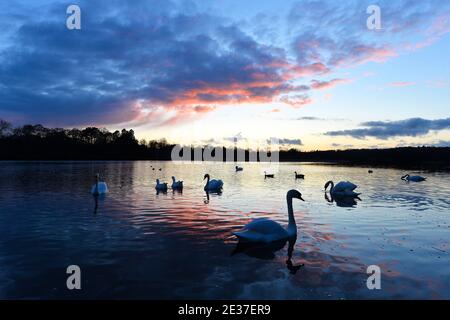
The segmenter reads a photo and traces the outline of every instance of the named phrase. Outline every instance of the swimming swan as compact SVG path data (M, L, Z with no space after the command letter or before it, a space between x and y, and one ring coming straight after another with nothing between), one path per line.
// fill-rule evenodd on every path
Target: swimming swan
M236 166L235 168L236 172L241 171L243 171L243 167Z
M287 201L289 222L287 228L283 228L280 224L270 219L262 218L255 219L246 225L244 227L241 231L233 233L240 241L247 242L258 242L269 243L297 236L297 228L294 216L292 204L292 199L296 198L304 201L300 192L296 190L290 190L286 196Z
M325 185L325 192L330 184L331 185L330 192L333 197L357 197L361 194L353 191L358 187L356 185L348 181L344 182L343 180L335 185L334 185L333 181L328 181Z
M304 177L304 174L298 174L295 170L294 174L295 172L295 179L304 179L305 175Z
M158 191L167 191L168 188L167 183L160 183L160 180L158 179L156 179L156 184L155 189Z
M174 190L179 190L183 189L183 181L176 181L175 177L173 175L172 177L172 183L171 188Z
M220 192L222 189L223 185L223 181L221 180L214 180L216 179L210 180L210 176L209 174L205 174L203 179L207 179L206 186L205 184L204 191L209 192Z
M401 179L406 181L419 182L424 181L427 179L421 176L411 176L408 174L404 175L406 176L401 177Z
M265 170L264 172L264 175L265 179L268 178L274 178L274 174L267 174Z
M92 187L91 189L91 193L96 196L100 195L101 194L105 194L108 192L108 188L106 183L100 181L100 175L97 173L95 177L95 183Z

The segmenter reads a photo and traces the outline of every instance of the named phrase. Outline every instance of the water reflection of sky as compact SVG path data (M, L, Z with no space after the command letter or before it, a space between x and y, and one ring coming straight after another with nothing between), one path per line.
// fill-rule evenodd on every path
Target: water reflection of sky
M260 298L283 299L398 298L450 298L449 236L450 232L448 195L450 191L449 174L445 172L418 172L428 177L425 183L408 183L399 179L405 172L394 169L376 169L369 175L366 168L305 164L281 164L275 178L263 180L261 164L244 164L244 172L234 173L234 164L178 165L166 162L8 163L1 166L0 195L0 298ZM231 234L253 218L267 217L287 225L286 191L292 188L300 189L306 202L293 201L299 236L290 251L288 244L280 244L278 248L255 248L236 252L236 241ZM362 199L350 204L326 200L323 190L324 184L331 179L335 181L349 180L357 184ZM66 267L71 264L79 264L83 273L83 291L73 292L65 289ZM96 214L94 200L88 192L96 171L103 173L111 193L98 201ZM156 194L153 181L157 178L169 181L172 174L185 182L183 193ZM378 264L382 270L382 291L370 291L365 287L367 265ZM207 172L225 182L222 195L211 194L208 201L203 189L203 175ZM306 174L305 180L294 180L294 171ZM163 171L152 170L151 165ZM293 273L294 266L301 266Z

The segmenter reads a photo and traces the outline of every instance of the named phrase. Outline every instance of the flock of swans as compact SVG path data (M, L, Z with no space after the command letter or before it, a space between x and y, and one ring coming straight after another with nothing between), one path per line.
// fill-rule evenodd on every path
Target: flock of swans
M248 243L271 243L296 237L297 233L297 228L294 216L293 207L293 199L298 199L305 202L300 192L294 189L287 192L286 198L288 211L288 225L285 229L278 222L265 218L258 218L245 225L241 231L232 233L239 239L239 242ZM361 194L354 191L358 186L348 181L341 181L335 185L333 181L328 181L324 187L326 192L330 186L330 194L332 198L343 199L352 199L357 198ZM210 174L204 174L204 180L207 180L203 190L207 192L217 193L221 192L224 184L222 180L211 179ZM108 192L108 188L106 183L100 180L100 175L96 174L95 179L95 183L92 187L91 192L95 197ZM427 179L420 176L411 176L408 174L401 177L402 180L414 182L421 182ZM168 184L157 179L155 189L158 191L168 191ZM182 190L183 186L183 181L177 181L173 175L171 188L174 190ZM274 174L268 174L264 171L264 178L274 178ZM295 179L304 179L304 175L295 173ZM243 167L235 166L236 171L243 171ZM374 172L369 169L369 173Z

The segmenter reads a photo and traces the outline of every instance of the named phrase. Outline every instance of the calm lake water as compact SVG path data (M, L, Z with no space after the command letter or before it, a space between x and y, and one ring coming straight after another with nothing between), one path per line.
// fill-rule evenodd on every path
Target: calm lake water
M399 177L408 172L395 169L376 169L369 175L368 168L313 164L281 163L274 179L265 180L261 174L265 165L244 163L244 172L234 172L234 164L177 164L166 162L3 162L0 167L0 299L88 298L141 299L398 299L418 298L450 299L450 172L411 172L427 176L427 182L415 183L402 181ZM254 218L267 217L287 225L286 191L294 188L302 192L305 202L293 200L298 232L296 243L281 243L278 247L238 248L232 233ZM362 194L356 204L329 202L324 197L324 182L331 180L351 180ZM184 193L155 194L154 182L158 177L168 182L173 174L185 183ZM224 193L207 198L203 190L203 175L207 173L224 181ZM97 210L90 190L95 172L100 172L111 192L98 201ZM66 287L66 268L70 265L80 265L82 276L82 289L70 291ZM366 269L370 264L381 267L381 290L368 290ZM306 179L295 181L293 171L305 174Z

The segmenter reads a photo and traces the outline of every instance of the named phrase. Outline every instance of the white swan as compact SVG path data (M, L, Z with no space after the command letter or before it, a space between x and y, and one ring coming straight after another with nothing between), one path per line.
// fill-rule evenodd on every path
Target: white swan
M183 189L183 181L176 181L175 177L173 175L172 177L172 183L171 188L174 190L179 190Z
M205 184L204 191L209 192L220 192L222 189L223 185L223 181L221 180L214 180L216 179L210 180L210 176L209 174L205 174L203 179L207 179L206 186Z
M408 174L404 175L406 176L401 177L402 180L416 182L421 182L426 180L427 179L421 176L411 176Z
M95 179L96 179L95 183L92 187L91 189L91 193L96 196L100 195L101 194L106 194L108 191L107 183L100 181L100 175L98 174L96 174Z
M353 191L358 187L356 185L348 181L344 182L343 180L335 185L334 185L333 181L328 181L325 185L325 192L330 184L331 185L330 192L333 197L357 197L361 194Z
M162 182L161 184L159 179L156 179L156 184L155 189L158 191L167 191L168 188L167 183Z
M235 168L236 172L241 171L243 171L243 167L236 166Z
M280 224L272 220L264 218L260 218L256 219L244 226L244 227L241 231L233 233L241 242L258 242L269 243L297 236L297 228L294 216L292 204L292 199L296 198L304 201L300 192L296 190L291 190L287 192L286 198L288 209L288 214L289 222L287 228L283 228Z

